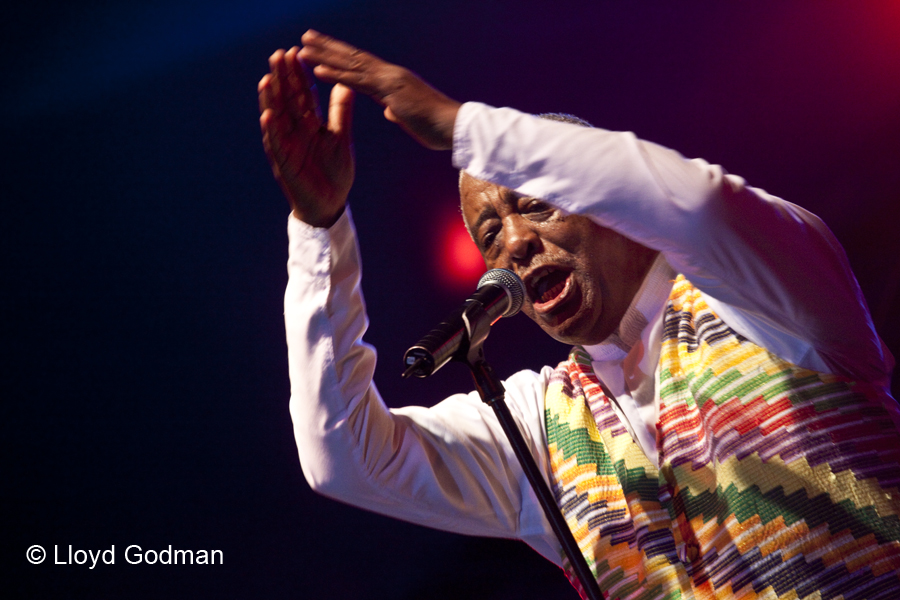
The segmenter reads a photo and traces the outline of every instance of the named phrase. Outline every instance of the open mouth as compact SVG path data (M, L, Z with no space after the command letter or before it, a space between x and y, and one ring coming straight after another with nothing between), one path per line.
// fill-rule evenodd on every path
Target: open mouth
M541 267L531 278L530 292L535 308L543 311L551 309L564 296L568 286L570 272L551 267Z

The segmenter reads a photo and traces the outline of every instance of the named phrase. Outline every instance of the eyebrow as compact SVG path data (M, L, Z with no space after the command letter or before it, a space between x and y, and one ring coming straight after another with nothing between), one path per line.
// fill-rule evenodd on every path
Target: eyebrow
M471 226L471 231L475 234L484 222L492 218L500 218L491 205L488 205L478 216L475 221ZM524 196L512 190L507 190L506 196L505 200L515 202Z
M498 218L497 212L490 205L481 211L474 223L471 227L473 234L477 233L483 223L488 220L492 218Z

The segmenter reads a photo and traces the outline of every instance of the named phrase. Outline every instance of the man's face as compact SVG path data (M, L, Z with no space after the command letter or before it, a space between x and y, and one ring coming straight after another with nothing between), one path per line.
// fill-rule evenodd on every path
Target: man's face
M519 196L509 189L463 175L460 186L462 213L488 268L506 268L516 273L526 285L526 298L522 310L553 338L565 343L586 345L600 343L615 330L658 253L635 242L582 216L564 214L541 200Z

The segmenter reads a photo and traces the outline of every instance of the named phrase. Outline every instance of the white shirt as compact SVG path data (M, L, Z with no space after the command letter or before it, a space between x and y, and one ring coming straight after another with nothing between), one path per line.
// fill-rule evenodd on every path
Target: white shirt
M585 348L591 356L593 370L606 388L606 392L612 401L613 408L650 461L659 468L656 425L659 415L658 371L663 329L665 307L676 274L660 253L626 312L618 329L603 343Z
M796 365L888 385L892 359L878 338L842 249L821 221L801 208L745 185L744 181L700 160L688 161L675 152L622 133L546 121L514 111L467 102L456 117L453 164L477 177L547 201L568 212L584 214L662 254L631 307L616 338L590 349L596 371L616 397L621 414L648 457L654 458L658 392L655 373L667 277L682 272L704 293L711 308L737 332ZM559 546L492 412L475 394L453 396L431 408L411 406L388 411L372 382L376 352L361 340L368 322L359 285L360 260L349 209L330 230L313 228L293 218L289 220L290 252L285 309L292 395L290 406L302 468L311 487L328 496L404 520L460 533L522 539L559 565ZM543 416L544 393L551 368L520 372L505 382L509 408L543 473L549 472Z

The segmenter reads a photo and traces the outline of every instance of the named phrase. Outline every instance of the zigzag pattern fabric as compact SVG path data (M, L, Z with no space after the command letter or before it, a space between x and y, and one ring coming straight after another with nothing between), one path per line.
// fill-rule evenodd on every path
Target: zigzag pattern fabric
M879 388L796 367L739 336L709 309L698 290L679 275L667 305L659 372L660 414L658 425L660 467L657 471L625 429L592 370L589 356L579 347L554 372L547 391L545 413L554 491L567 521L604 594L611 599L797 599L886 600L900 598L900 436L895 425L898 405ZM566 564L571 582L580 587Z

